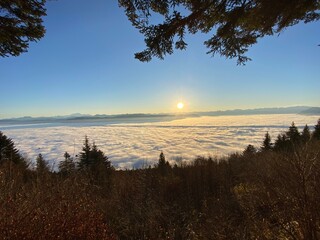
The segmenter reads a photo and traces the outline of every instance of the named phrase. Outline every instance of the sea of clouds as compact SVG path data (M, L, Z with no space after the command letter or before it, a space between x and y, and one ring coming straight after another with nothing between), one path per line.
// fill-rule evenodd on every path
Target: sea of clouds
M308 116L292 114L277 115L226 116L204 117L189 118L170 121L121 124L77 124L76 126L59 124L24 125L14 126L0 126L0 130L14 141L17 147L23 155L34 161L39 152L56 168L59 161L63 160L63 155L66 151L75 158L81 150L86 134L90 141L95 143L109 158L116 168L134 168L157 163L161 150L172 164L178 159L188 162L198 156L223 156L234 152L241 151L250 143L259 148L267 131L274 140L279 133L286 131L293 121L301 130L307 123L312 130L320 116Z

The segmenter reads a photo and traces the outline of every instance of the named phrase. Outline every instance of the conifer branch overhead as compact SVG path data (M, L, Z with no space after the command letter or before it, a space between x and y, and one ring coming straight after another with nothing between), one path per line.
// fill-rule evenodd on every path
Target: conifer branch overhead
M45 4L46 0L0 0L0 57L18 56L22 53L27 51L29 46L30 42L35 42L41 39L45 35L45 30L42 19L46 14Z
M220 55L229 58L236 58L238 64L245 64L250 58L245 55L251 45L256 44L258 39L268 35L278 34L287 28L301 22L305 23L320 20L320 0L211 0L119 0L119 5L125 9L126 14L132 25L138 29L145 39L146 49L134 55L141 61L149 61L154 57L162 59L167 55L173 53L175 49L185 50L187 46L185 39L186 33L193 34L199 32L211 35L204 43L208 49L207 53L213 56ZM159 24L159 15L163 17Z

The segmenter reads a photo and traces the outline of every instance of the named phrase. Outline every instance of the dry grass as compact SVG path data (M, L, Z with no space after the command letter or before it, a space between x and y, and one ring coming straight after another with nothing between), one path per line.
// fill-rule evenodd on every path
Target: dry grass
M90 194L92 191L84 178L71 177L66 179L61 179L50 174L38 177L32 172L24 173L16 169L12 172L10 177L3 172L7 169L2 169L0 176L0 187L1 191L0 196L0 239L102 239L117 239L110 231L105 221L104 217L96 208L96 199ZM27 182L24 178L28 178Z

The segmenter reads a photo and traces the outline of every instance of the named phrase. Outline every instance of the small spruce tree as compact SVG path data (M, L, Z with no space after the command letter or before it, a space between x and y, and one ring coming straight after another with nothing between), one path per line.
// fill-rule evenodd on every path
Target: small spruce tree
M286 134L283 133L278 135L274 145L274 150L277 151L284 151L288 149L288 147L289 143L290 143Z
M158 165L158 167L165 166L166 162L164 153L161 151L159 158Z
M49 172L49 167L47 162L43 157L41 153L37 156L36 161L36 169L38 173L44 173Z
M265 134L265 138L262 145L261 150L263 151L267 151L272 149L272 146L270 134L268 132Z
M290 126L288 131L286 133L287 136L290 141L294 143L298 142L300 139L300 134L297 127L296 127L294 122L292 122L291 126Z
M167 174L171 168L171 167L168 161L166 161L164 153L161 151L159 158L158 164L157 166L161 175L163 175L163 176Z
M257 151L257 150L253 145L249 144L243 152L243 155L247 156L248 155L252 155L256 153Z
M59 169L60 173L65 174L63 175L69 174L75 171L75 164L73 160L68 152L65 152L64 156L64 160L60 162L58 168L59 166Z
M111 178L110 178L113 168L111 165L111 163L106 155L99 149L98 148L95 143L91 145L87 136L86 135L82 151L80 154L79 168L86 171L91 174L92 174L92 180L96 182L96 184L109 184Z
M98 148L94 142L93 143L92 148L90 153L90 157L92 165L95 166L103 167L108 169L111 168L111 163L106 155L99 149Z
M78 164L80 169L83 169L89 167L91 162L90 161L90 157L91 147L89 143L89 140L87 136L85 136L84 144L82 148L82 152L80 153L79 162Z
M310 130L308 126L309 125L305 125L304 129L303 130L301 135L301 139L303 143L307 143L311 138L311 135Z

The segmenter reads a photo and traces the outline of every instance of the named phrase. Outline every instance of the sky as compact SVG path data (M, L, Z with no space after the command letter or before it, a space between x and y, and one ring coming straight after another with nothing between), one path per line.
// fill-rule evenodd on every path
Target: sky
M186 51L177 51L163 60L155 59L146 64L134 59L134 53L145 49L143 37L129 22L116 0L60 0L47 2L47 16L43 19L47 34L39 42L31 44L28 52L16 57L0 58L0 82L2 90L0 96L0 118L6 118L28 116L49 116L64 115L76 113L89 114L156 113L164 113L177 112L177 102L183 102L185 106L182 111L200 111L295 106L299 105L310 106L320 106L320 53L319 22L307 24L299 24L286 30L278 36L268 37L259 40L258 44L251 47L247 55L253 59L244 66L237 66L236 61L217 56L213 58L206 54L207 50L203 43L210 36L202 34L187 36L188 47Z

